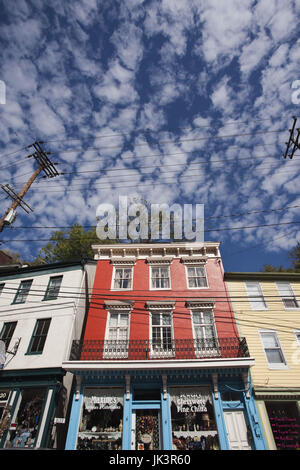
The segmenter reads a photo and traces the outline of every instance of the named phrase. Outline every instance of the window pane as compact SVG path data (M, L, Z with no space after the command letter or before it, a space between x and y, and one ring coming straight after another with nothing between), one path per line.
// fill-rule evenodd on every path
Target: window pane
M127 326L128 322L128 315L126 314L121 314L120 317L120 326L125 326L123 325Z
M160 314L155 313L153 314L152 315L152 324L155 325L159 325L160 323Z
M32 353L41 353L43 350L50 324L51 319L45 319L41 320L37 320L37 321L34 333L32 338L30 350L29 352Z
M273 350L271 349L267 349L266 352L267 358L270 364L271 363L284 363L283 357L280 349Z
M246 282L246 287L249 298L250 305L253 310L258 310L265 309L266 305L264 299L259 283L255 282Z
M193 312L193 320L194 324L198 324L202 323L201 320L201 316L200 312Z
M276 337L277 336L271 333L263 333L262 335L264 347L266 348L279 347L278 342Z
M0 339L3 341L4 341L6 349L8 348L9 344L14 333L15 328L17 324L17 322L9 322L4 324Z
M165 325L171 325L171 318L170 314L163 314L162 317L162 324Z
M298 308L298 306L297 302L295 298L287 298L283 299L284 306L287 308Z
M28 280L30 281L21 281L18 291L15 298L14 303L21 303L25 302L26 299L30 289L32 282L32 280Z
M114 329L110 328L109 331L109 340L116 340L117 338L117 329Z
M118 322L118 314L111 314L110 317L110 326L115 327L113 326L117 326Z
M56 299L59 293L60 287L62 280L62 276L58 276L56 277L50 278L48 289L45 296L46 299Z
M204 312L204 323L207 324L212 324L213 322L213 320L211 312Z

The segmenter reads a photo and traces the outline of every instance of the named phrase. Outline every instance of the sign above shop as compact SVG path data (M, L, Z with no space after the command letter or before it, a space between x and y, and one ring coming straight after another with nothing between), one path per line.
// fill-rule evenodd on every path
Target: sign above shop
M208 396L205 396L201 393L197 393L194 392L190 393L180 393L177 395L173 395L172 400L176 404L178 412L187 413L191 412L198 413L207 412L206 403L208 399Z

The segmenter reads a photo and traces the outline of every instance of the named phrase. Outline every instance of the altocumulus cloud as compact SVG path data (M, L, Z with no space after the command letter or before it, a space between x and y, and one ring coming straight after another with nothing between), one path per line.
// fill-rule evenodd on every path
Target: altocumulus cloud
M272 210L299 205L297 184L299 156L290 161L283 161L282 156L292 115L300 114L291 100L292 82L299 79L299 41L296 19L299 15L299 1L217 1L131 0L127 2L100 0L62 2L51 0L44 5L39 0L2 2L2 16L0 34L2 53L0 76L7 88L6 105L0 105L0 131L1 183L20 189L35 166L24 148L36 139L44 141L45 149L52 152L51 159L64 174L52 180L38 179L26 195L26 201L35 208L30 216L20 211L14 230L6 229L2 238L37 239L50 237L52 231L35 227L70 225L75 222L90 225L95 223L96 206L102 202L116 202L119 195L140 197L150 202L204 204L207 230L227 228L233 229L207 233L206 239L221 240L226 269L258 269L276 255L279 263L285 262L285 252L297 243L297 225L276 225L265 228L235 228L258 225L296 222L300 220L298 207L281 212ZM44 242L20 243L11 242L6 247L21 250L24 257L33 257ZM2 194L0 199L2 213L8 203ZM256 255L251 247L260 245L261 249Z

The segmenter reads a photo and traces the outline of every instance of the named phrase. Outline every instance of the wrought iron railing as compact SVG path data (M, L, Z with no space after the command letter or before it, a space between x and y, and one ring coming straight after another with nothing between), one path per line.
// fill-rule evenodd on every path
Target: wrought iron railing
M163 359L167 360L174 359L190 359L213 358L238 358L249 357L248 347L245 338L234 337L232 338L221 338L199 339L194 340L190 339L180 339L161 342L148 340L125 340L117 341L95 340L73 340L70 356L70 361L87 360L91 361L106 360L148 360Z

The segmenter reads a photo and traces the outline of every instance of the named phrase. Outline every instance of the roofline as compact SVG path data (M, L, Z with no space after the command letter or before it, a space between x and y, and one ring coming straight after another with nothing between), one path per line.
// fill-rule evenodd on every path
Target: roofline
M28 266L12 265L0 266L0 277L6 277L10 275L22 274L27 273L51 270L76 266L84 267L87 263L94 264L98 263L93 259L82 259L84 260L79 260L67 262L62 262L45 264L34 266Z
M224 272L224 280L247 280L251 279L256 280L260 279L261 280L300 280L300 273L290 272Z

